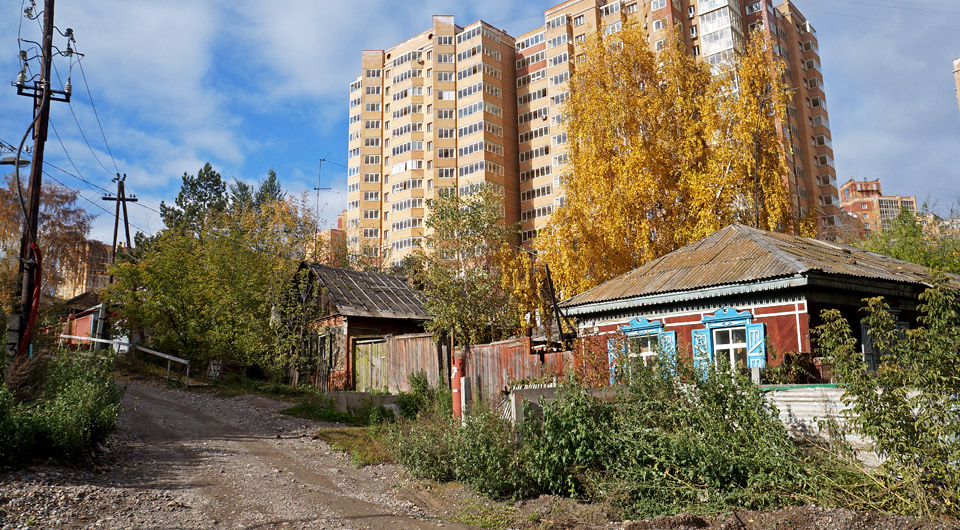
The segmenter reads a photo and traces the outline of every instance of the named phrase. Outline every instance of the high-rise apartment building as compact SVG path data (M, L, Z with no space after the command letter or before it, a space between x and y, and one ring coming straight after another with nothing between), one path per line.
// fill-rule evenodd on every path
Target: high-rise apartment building
M545 11L544 24L515 38L481 21L458 27L451 16L433 16L433 27L390 49L363 52L362 73L350 87L348 198L347 226L348 242L396 263L422 238L428 200L444 193L470 193L481 184L497 186L505 195L505 222L521 222L523 243L529 243L566 198L560 177L567 169L566 133L560 113L576 57L589 34L618 32L628 21L644 25L653 50L663 47L670 26L678 29L690 53L714 65L727 62L743 49L745 31L761 30L773 39L775 52L785 59L787 82L794 90L783 131L791 170L786 176L797 215L813 212L823 232L840 223L837 189L816 32L790 1L774 7L769 0L569 0Z

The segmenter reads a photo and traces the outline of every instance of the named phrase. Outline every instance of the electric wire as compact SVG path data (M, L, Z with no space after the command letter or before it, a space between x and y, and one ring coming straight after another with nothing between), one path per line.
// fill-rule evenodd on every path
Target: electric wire
M95 186L100 189L106 191L104 188L93 184L83 177L81 172L73 160L66 148L51 118L48 122L54 133L63 151L76 173L76 175L71 175L87 184L91 191L96 191L90 186ZM45 161L48 165L52 165Z
M110 156L118 174L120 171L105 135L99 116L98 112L93 99L91 91L88 84L82 64L82 59L78 59L77 61L88 96L92 108L108 153Z
M74 192L78 196L109 215L114 217L115 213L110 211L98 203L86 197L78 190L66 184L52 175L48 171L43 171L44 175L45 175L62 186ZM128 224L132 227L147 235L148 231L128 221Z

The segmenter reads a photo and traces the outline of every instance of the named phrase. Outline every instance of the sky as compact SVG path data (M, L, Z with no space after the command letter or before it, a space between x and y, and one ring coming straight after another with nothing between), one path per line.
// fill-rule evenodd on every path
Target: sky
M386 49L430 27L432 14L452 14L462 27L480 18L517 36L543 23L543 11L558 1L459 0L334 2L327 0L292 0L280 3L251 0L101 0L59 3L54 24L63 31L73 28L83 67L58 56L55 88L70 74L74 93L70 104L52 102L51 129L45 151L49 176L82 193L81 204L97 215L91 237L105 241L112 239L112 204L100 200L116 172L127 174L126 189L141 201L128 208L134 228L151 234L163 227L156 211L161 201L174 202L184 173L194 174L208 161L227 179L256 183L273 168L286 192L306 195L327 226L334 226L336 215L345 207L348 100L348 85L358 76L362 49ZM915 195L941 211L960 203L960 121L951 61L960 55L960 2L953 0L796 0L795 4L817 29L838 180L879 178L885 194ZM18 145L32 118L31 101L10 85L19 73L18 36L39 42L40 23L22 17L21 1L6 0L0 12L0 141ZM314 187L325 187L317 204ZM54 42L63 49L67 40L59 37Z

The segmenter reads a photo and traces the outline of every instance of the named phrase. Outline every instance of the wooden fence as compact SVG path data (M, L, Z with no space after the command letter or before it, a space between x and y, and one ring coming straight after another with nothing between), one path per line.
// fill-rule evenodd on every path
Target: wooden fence
M444 377L446 365L442 348L435 343L431 334L427 333L418 334L390 335L379 337L365 337L355 339L353 356L354 366L354 389L359 390L385 390L391 393L410 391L409 376L421 371L425 373L428 381L432 385L448 384Z
M570 352L535 354L531 353L531 344L529 338L518 339L473 346L466 356L466 377L469 381L469 392L474 400L485 400L497 403L508 395L513 384L518 382L544 380L555 377L559 378L574 370L574 355Z

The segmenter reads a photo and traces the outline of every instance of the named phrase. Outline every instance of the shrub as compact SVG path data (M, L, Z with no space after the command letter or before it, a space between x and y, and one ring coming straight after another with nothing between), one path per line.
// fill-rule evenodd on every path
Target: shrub
M389 431L388 438L397 462L408 468L413 476L440 481L450 481L456 478L452 457L457 449L457 428L451 415L441 414L436 408L420 414L416 420L411 422L400 422Z
M487 407L480 406L473 408L456 431L456 443L453 455L453 471L456 479L470 485L479 492L494 499L517 498L529 493L532 489L522 442L511 422L501 417Z
M557 400L549 406L544 406L542 420L529 419L526 423L525 441L530 448L529 471L541 491L570 496L583 496L586 487L585 474L602 468L609 456L608 437L605 431L610 428L613 408L594 399L585 388L577 384L567 384L562 387Z
M0 436L0 464L8 465L32 459L51 457L73 459L83 456L88 450L105 441L114 427L120 410L122 392L113 382L109 369L109 363L95 358L87 358L66 352L52 359L32 401L18 402L5 386L0 389L0 427L4 428Z
M856 431L868 438L879 455L885 458L880 469L889 485L911 484L910 503L905 509L915 515L960 514L960 367L960 292L948 286L944 278L936 278L934 286L921 294L919 329L900 330L888 306L881 298L866 299L866 319L876 358L876 370L867 370L849 325L839 312L834 310L822 312L823 324L815 330L820 349L832 364L834 373L845 389L844 399L849 405L850 422Z

